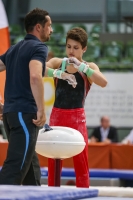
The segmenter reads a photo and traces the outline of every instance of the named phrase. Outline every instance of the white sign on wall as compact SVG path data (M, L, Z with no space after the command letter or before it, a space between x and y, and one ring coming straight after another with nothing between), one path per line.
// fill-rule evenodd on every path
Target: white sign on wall
M110 73L104 73L108 81L107 87L103 88L102 88L94 84L93 84L91 89L86 99L85 107L87 122L87 126L95 126L99 125L101 116L105 115L109 116L111 120L111 124L116 126L119 127L133 127L133 74L131 73L112 73L108 72Z

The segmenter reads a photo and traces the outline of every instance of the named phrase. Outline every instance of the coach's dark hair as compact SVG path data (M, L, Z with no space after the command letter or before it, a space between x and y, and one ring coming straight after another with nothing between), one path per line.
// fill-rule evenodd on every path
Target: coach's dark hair
M38 23L42 25L43 27L47 21L46 15L47 16L49 16L49 13L47 11L37 8L34 9L27 14L24 21L25 27L26 32L28 33L33 31L34 26Z
M67 40L70 39L80 42L80 43L82 47L83 48L87 46L88 35L87 34L85 30L79 27L76 27L67 32L66 41L67 44Z

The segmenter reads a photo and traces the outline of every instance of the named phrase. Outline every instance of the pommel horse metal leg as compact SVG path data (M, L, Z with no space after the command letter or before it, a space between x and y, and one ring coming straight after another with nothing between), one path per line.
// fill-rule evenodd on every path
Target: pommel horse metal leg
M55 159L54 173L54 186L56 187L60 187L60 179L61 169L60 171L61 165L60 167L61 163L61 160L59 159Z

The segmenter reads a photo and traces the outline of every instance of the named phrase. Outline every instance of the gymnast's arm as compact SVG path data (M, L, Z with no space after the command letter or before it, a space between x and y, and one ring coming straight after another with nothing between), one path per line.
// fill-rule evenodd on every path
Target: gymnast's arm
M93 74L89 77L88 78L90 83L94 83L93 82L98 85L102 87L105 87L107 84L107 80L105 76L101 73L98 66L94 63L88 63L88 67L92 69L93 70L94 70Z
M107 81L104 75L100 72L99 68L96 64L91 62L92 63L88 63L80 62L77 58L73 57L69 57L71 58L68 58L68 62L74 65L74 67L78 69L78 71L83 72L86 74L88 79L91 84L94 82L97 86L98 85L102 87L105 87L107 85Z
M98 67L95 63L86 63L82 61L82 62L77 59L78 58L73 57L69 57L67 61L69 64L73 64L73 66L77 69L79 69L77 70L86 74L90 83L94 83L93 82L98 85L102 87L105 87L107 85L107 81L105 77L100 71Z
M45 76L48 76L48 70L49 68L54 69L58 69L60 66L62 62L62 59L58 58L55 57L55 58L50 59L47 63L46 61L46 65Z

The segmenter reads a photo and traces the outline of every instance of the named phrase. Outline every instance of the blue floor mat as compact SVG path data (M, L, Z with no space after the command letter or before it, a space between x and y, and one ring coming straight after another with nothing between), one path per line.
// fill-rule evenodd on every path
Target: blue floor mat
M79 199L96 197L98 196L98 191L97 189L81 188L72 188L50 187L29 186L17 186L1 185L0 188L0 200L77 200Z

